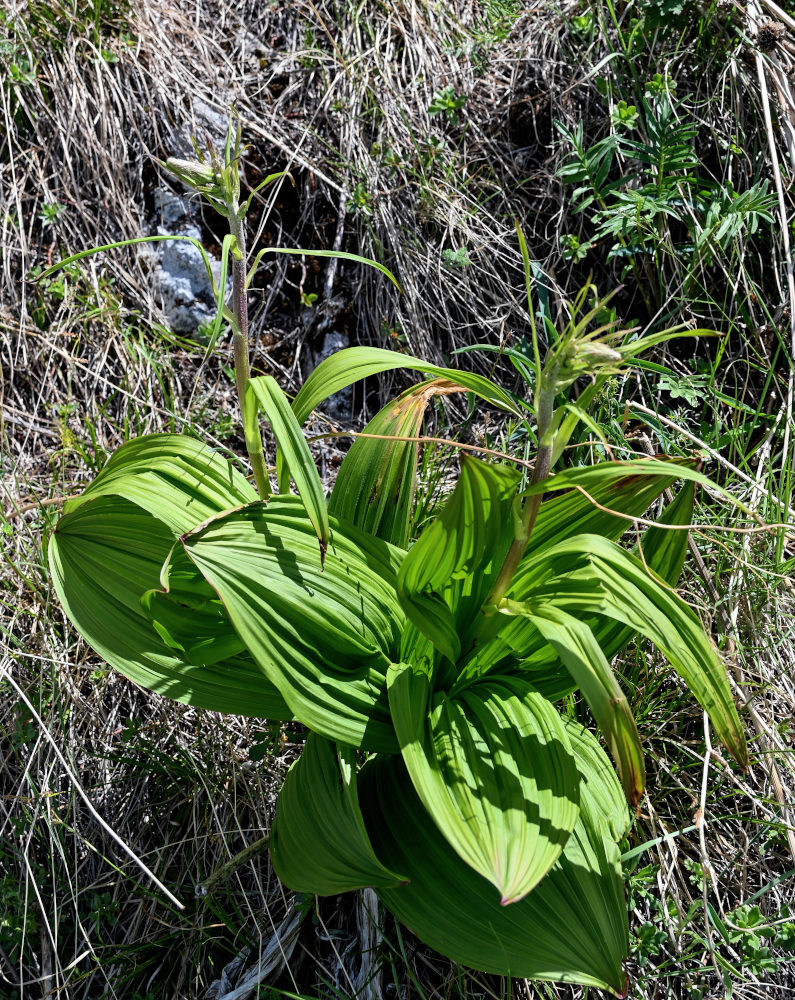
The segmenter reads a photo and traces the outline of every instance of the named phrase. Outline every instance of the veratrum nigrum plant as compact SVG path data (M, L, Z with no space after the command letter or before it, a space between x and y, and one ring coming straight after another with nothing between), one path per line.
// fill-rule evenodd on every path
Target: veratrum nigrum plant
M535 337L533 361L516 359L535 381L532 404L476 374L442 368L390 351L355 346L322 361L290 404L273 378L249 376L245 305L248 270L239 175L240 132L230 129L224 153L170 166L230 220L223 270L232 256L232 308L226 308L221 280L217 331L225 317L235 342L237 383L256 488L227 460L189 436L153 435L123 444L80 497L69 502L48 543L52 580L70 621L97 653L134 682L193 706L278 720L297 720L309 730L304 751L284 780L271 837L272 864L287 887L323 895L372 886L386 906L428 945L475 970L625 990L628 925L618 845L645 788L644 761L632 713L609 662L638 634L652 640L709 714L718 735L739 762L747 762L745 741L722 662L691 609L674 593L686 549L689 525L695 484L704 479L691 462L638 459L554 472L563 449L606 377L667 333L629 343L612 321L588 333L601 309L584 310L584 289L563 331L546 330L551 345L543 361ZM467 392L523 422L539 441L534 470L528 484L510 463L463 458L457 484L441 511L410 545L418 445L425 409L435 396ZM301 429L311 412L330 395L364 377L401 368L414 369L426 378L380 410L348 452L328 501ZM678 479L686 483L635 554L617 543L625 528ZM555 702L577 689L588 703L615 765L593 735L561 713ZM265 466L258 415L266 416L279 447L275 487ZM576 405L562 402L575 378L592 376ZM530 262L520 233L529 296Z

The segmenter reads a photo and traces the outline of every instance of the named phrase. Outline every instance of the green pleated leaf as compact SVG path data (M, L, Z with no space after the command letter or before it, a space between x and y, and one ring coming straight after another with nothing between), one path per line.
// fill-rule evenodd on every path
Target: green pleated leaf
M685 527L692 524L696 483L690 481L684 483L674 499L665 508L657 524L650 527L642 534L636 550L642 553L642 559L660 578L671 586L675 586L679 579L687 556L689 531L685 530L673 530L667 526Z
M305 382L293 401L293 411L299 424L303 424L314 409L330 396L362 379L388 371L400 369L414 370L435 378L450 381L499 408L520 417L526 416L528 408L526 403L490 380L475 373L440 367L410 356L378 348L364 347L351 347L338 352L321 362ZM278 455L280 481L283 475L282 460Z
M631 819L622 787L608 758L594 735L573 719L562 718L581 776L581 809L586 815L591 826L597 818L604 824L608 837L618 845L630 829Z
M279 690L297 719L327 739L376 751L397 749L386 697L386 671L398 650L404 617L394 592L397 565L403 552L334 518L330 519L331 534L324 569L319 565L315 533L298 497L284 495L219 516L180 539L190 559L218 594L238 635L262 671Z
M509 613L523 614L530 618L561 659L585 698L607 742L615 761L627 801L634 807L638 806L645 787L645 766L637 728L628 702L602 649L586 623L551 604L533 603L522 605L507 600L504 604Z
M70 621L92 648L112 666L133 681L153 691L197 707L274 719L292 719L292 714L278 692L248 656L235 656L204 666L189 662L184 653L163 641L140 606L143 595L160 586L160 570L174 544L174 533L161 521L132 501L113 496L100 496L82 504L60 519L49 541L49 563L54 587Z
M319 474L304 436L286 397L273 377L264 376L248 380L246 391L246 436L251 446L262 447L257 422L258 408L264 412L270 423L287 470L287 476L280 478L280 492L288 492L288 477L292 477L300 498L319 541L322 559L328 546L329 534L328 510Z
M275 818L270 837L270 848L274 869L283 883L295 891L324 895L331 895L366 887L390 887L402 884L405 879L381 865L374 853L359 807L354 752L349 748L335 745L320 737L310 733L300 757L289 770L278 798Z
M381 409L364 429L363 436L357 437L341 464L329 501L329 511L373 535L398 546L407 547L415 495L418 448L417 442L387 438L414 438L420 435L428 402L435 396L465 391L462 387L448 381L436 379L411 388ZM366 435L385 435L380 440Z
M376 853L384 864L407 875L409 883L399 888L377 890L381 901L426 944L463 965L488 973L583 984L621 992L627 980L622 965L628 950L627 914L618 850L605 817L618 788L619 815L627 816L619 785L609 783L610 762L604 759L597 771L592 768L593 757L604 754L590 736L570 739L581 775L580 817L557 862L531 893L510 906L501 906L499 892L454 852L424 809L400 758L372 757L359 775L359 794L365 821ZM586 738L592 744L584 754L580 746Z
M534 487L527 492L562 493L542 502L525 555L513 581L517 584L537 553L548 545L582 533L597 534L617 541L632 525L632 518L643 516L656 499L679 478L688 477L694 472L692 459L673 459L664 461L639 459L634 461L603 462L593 466L568 469L554 475L543 482L544 491Z
M328 397L362 379L388 371L399 369L415 370L436 378L448 379L501 409L522 417L526 406L516 397L488 379L474 373L439 367L408 355L373 347L352 347L340 351L321 362L308 378L295 398L292 408L299 423L303 424L313 410Z
M583 477L577 481L584 483L589 496L573 491L543 502L525 555L514 577L508 596L517 600L526 592L538 555L550 545L583 532L598 534L616 541L630 524L621 514L640 517L673 479L667 476L632 476L614 469L616 476L591 484L587 479L588 469L582 469ZM517 659L522 661L521 670L549 700L556 700L571 692L576 685L557 654L547 643L531 620L518 618L500 625L499 632L484 643L467 662L462 672L463 681L487 672L508 673ZM652 528L643 535L643 551L646 564L672 586L677 583L687 548L686 532ZM634 631L605 616L592 616L587 622L609 661L635 637ZM687 483L660 519L660 523L688 524L692 513L693 483ZM607 513L594 505L593 500L614 513ZM673 472L679 463L671 463Z
M230 657L245 654L245 646L235 631L217 595L188 558L181 546L177 545L172 550L161 572L160 581L163 589L146 591L141 598L141 606L156 631L167 645L190 663L202 666L214 664Z
M527 490L527 495L545 493L551 490L566 489L573 486L588 489L587 484L596 485L602 483L621 482L626 479L639 485L647 477L665 477L675 470L673 478L679 478L708 487L731 500L734 505L747 513L751 513L750 509L724 488L700 471L700 463L690 459L667 458L640 458L624 461L601 462L593 466L563 470Z
M225 459L200 442L186 436L161 434L141 437L125 443L112 456L81 497L68 503L64 509L67 514L80 505L101 496L118 496L133 502L171 529L174 536L188 530L220 511L246 504L258 499L255 490Z
M438 696L431 702L431 682L426 673L403 663L389 670L388 681L390 708L402 754L415 789L436 826L460 857L499 889L502 905L513 904L532 890L558 858L576 822L579 811L579 777L564 726L556 709L520 678L494 678L468 688L455 697Z
M657 523L646 530L633 551L642 553L642 562L666 584L674 588L680 577L688 549L688 531L668 529L666 525L687 526L691 524L694 502L695 482L686 482L671 503L667 505ZM613 618L598 615L589 618L587 623L609 662L638 636L636 631Z
M457 661L461 653L462 639L472 626L499 570L514 536L513 509L518 478L515 470L464 457L456 488L439 515L425 530L403 561L397 581L398 596L408 618L450 661Z
M546 601L571 612L600 614L613 619L651 640L666 657L709 715L718 736L739 763L747 765L747 750L744 733L732 698L725 667L694 613L675 593L655 578L641 561L611 541L595 535L582 535L549 547L537 561L534 571L538 584L529 586L523 599Z

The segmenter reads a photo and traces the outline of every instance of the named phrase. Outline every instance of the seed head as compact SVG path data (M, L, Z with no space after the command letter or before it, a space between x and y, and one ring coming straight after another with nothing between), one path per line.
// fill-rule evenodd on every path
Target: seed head
M165 166L169 171L177 176L190 187L196 189L217 183L219 179L216 175L216 171L210 163L180 159L171 157L166 160Z
M786 28L781 22L771 19L767 19L758 26L756 39L759 49L764 52L771 52L775 50L780 42L786 35Z
M594 366L615 364L622 361L622 355L617 351L606 344L596 341L576 343L574 354L575 358L579 361L586 362Z

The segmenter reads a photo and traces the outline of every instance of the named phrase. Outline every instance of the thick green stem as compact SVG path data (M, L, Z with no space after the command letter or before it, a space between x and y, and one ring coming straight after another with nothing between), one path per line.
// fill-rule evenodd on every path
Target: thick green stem
M245 225L244 219L238 218L239 207L236 202L229 208L230 233L235 237L236 249L232 261L232 276L233 282L232 309L235 320L233 327L233 350L235 366L235 379L242 420L246 427L246 390L250 375L248 343L247 282L247 255ZM259 448L253 447L247 440L247 449L253 472L257 491L263 500L268 498L271 493L264 456L260 441Z
M487 608L494 609L505 595L526 548L534 527L543 496L539 493L528 498L523 509L520 526L509 549L486 604ZM545 385L539 390L537 419L539 445L530 484L534 485L548 478L553 464L553 417L555 393L551 386Z

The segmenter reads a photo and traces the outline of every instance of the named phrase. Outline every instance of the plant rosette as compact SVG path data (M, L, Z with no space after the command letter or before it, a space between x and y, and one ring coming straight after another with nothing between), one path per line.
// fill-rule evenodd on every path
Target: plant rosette
M532 406L487 378L376 348L352 347L323 360L291 403L271 376L251 378L247 363L245 295L248 280L237 158L230 128L225 155L178 167L231 221L224 252L233 257L233 308L219 299L216 333L227 316L236 344L236 380L256 488L225 458L188 436L152 435L123 444L80 497L69 501L49 540L48 557L54 588L73 626L106 662L143 687L196 707L300 723L309 731L304 751L288 773L279 797L270 843L275 872L293 890L326 895L368 887L423 941L451 959L484 972L588 985L624 994L630 937L618 846L646 785L640 736L610 660L636 636L651 640L708 713L718 736L741 765L748 761L745 740L721 659L693 612L673 591L684 563L695 485L708 482L692 461L641 459L553 471L567 442L605 378L673 330L629 344L612 321L589 333L605 302L581 314L587 289L571 309L571 320L541 362L533 329L535 399ZM513 464L465 457L452 495L411 545L419 444L426 410L435 397L464 392L520 421L539 444L529 483ZM399 369L415 370L425 377L376 414L348 451L327 499L302 429L314 408L355 381ZM634 553L618 543L627 526L679 479L684 484ZM556 702L577 689L589 706L613 761L593 735L563 714ZM265 466L260 424L264 416L278 445L275 484ZM593 380L574 406L559 399L582 374ZM529 299L531 273L526 247L519 234Z

